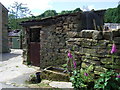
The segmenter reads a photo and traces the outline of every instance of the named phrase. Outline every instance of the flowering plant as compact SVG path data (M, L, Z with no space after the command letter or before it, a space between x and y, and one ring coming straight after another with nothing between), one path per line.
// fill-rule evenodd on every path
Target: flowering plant
M76 68L76 62L73 57L73 56L69 50L68 53L68 59L69 57L68 62L72 61L71 68L73 65L75 70Z
M77 68L77 64L74 57L73 53L69 50L67 56L66 60L67 58L67 63L62 65L65 69L65 73L67 70L68 73L73 70Z
M112 68L113 70L113 66L115 62L115 55L117 51L117 48L114 42L113 43L112 48L110 52L112 55Z
M115 43L113 43L111 51L111 54L118 52L117 51Z
M93 75L90 73L93 69L93 65L91 65L86 69L74 70L71 77L70 78L71 82L72 80L72 86L77 89L84 88L90 88L94 86L94 82Z
M91 73L94 69L93 65L91 65L86 69L82 69L82 68L79 70L76 69L76 62L74 62L73 56L70 51L69 53L68 51L68 56L69 60L68 61L71 59L73 61L72 65L74 65L74 67L72 75L70 78L70 79L72 82L72 86L76 89L82 89L80 88L85 89L95 90L93 89L97 90L96 89L100 90L98 89L102 90L100 89L107 90L120 90L120 73L117 73L113 70L113 66L112 68L111 70L107 70L103 73L101 73L99 78L97 79L94 78L94 74ZM115 43L113 43L112 48L110 52L112 55L112 62L113 60L112 67L114 63L115 55L116 51L117 53L117 49Z

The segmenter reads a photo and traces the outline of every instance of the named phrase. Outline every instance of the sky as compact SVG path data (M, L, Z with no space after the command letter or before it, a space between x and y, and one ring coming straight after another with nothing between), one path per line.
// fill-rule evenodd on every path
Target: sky
M63 10L73 10L77 8L79 8L85 11L85 10L89 10L93 9L98 10L103 9L114 8L118 6L118 3L120 0L0 0L1 3L7 8L15 2L17 2L25 4L30 10L32 14L36 16L37 15L39 15L43 13L44 11L49 10L56 10L58 13L62 11Z

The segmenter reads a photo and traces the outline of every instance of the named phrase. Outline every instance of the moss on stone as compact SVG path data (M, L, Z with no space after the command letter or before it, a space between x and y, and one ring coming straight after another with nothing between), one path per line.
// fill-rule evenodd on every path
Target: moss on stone
M106 59L101 59L101 63L106 64L112 64L113 62L111 58L104 58Z
M57 72L49 70L43 70L45 71L41 72L41 76L39 76L43 79L51 80L60 81L69 81L69 74L60 72Z

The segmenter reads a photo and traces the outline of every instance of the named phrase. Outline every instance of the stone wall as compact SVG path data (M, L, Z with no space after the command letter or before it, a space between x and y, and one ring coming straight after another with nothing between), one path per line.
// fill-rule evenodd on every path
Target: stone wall
M72 37L67 41L66 42L67 44L70 48L75 47L74 52L76 56L80 56L76 58L76 60L77 62L81 62L81 66L82 68L86 68L90 65L94 65L95 66L94 70L95 74L98 74L106 70L106 69L110 69L112 68L118 70L116 69L120 69L120 28L119 30L107 31L90 30L83 30L77 34L79 38L76 38ZM112 58L112 54L110 53L112 46L114 40L114 44L115 43L117 47L117 51L114 55L114 61Z
M2 52L2 17L1 12L2 14L2 8L0 4L0 52Z
M1 33L0 37L1 35L0 44L0 49L3 49L1 50L0 51L1 52L9 52L8 39L8 29L7 31L8 25L8 11L0 2L0 14L1 12L0 17L0 35Z
M50 26L46 26L41 28L40 37L40 42L41 46L40 53L41 53L40 58L40 68L44 68L48 66L60 66L65 63L66 63L66 59L65 61L66 55L66 51L67 47L66 42L69 38L68 39L68 34L70 35L71 32L75 32L76 33L78 29L78 23L80 19L81 18L78 18L79 13L78 15L65 16L57 18L58 19L55 19L56 24Z
M55 19L57 23L53 25L47 26L41 28L40 39L41 45L40 54L40 67L43 68L47 67L48 66L61 66L67 62L66 60L67 56L67 51L72 48L75 47L74 51L75 53L75 60L77 61L77 65L80 69L80 67L85 68L92 64L95 65L95 73L97 74L109 68L112 68L112 64L114 63L114 64L113 68L117 69L119 69L120 67L120 30L108 31L89 30L79 30L80 24L79 25L80 19L81 21L80 15L74 15L72 16L66 16ZM115 58L114 62L112 62L112 56L110 52L113 42L114 41L117 47L117 53L115 54Z

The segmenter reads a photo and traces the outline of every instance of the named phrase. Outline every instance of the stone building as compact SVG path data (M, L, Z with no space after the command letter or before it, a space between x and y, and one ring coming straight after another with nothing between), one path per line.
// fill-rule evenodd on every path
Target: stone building
M9 52L8 39L8 29L7 31L8 25L8 11L0 2L0 52Z
M103 18L105 10L100 10L98 11L78 12L76 13L61 15L53 17L50 17L39 20L37 20L25 21L20 24L24 27L24 37L25 35L24 42L24 52L23 56L25 60L24 61L28 63L36 66L40 66L40 68L45 68L49 66L57 66L57 67L61 66L66 63L67 53L68 50L72 50L74 51L75 59L77 63L77 67L82 68L80 67L85 68L92 64L93 65L95 66L94 71L97 75L100 72L102 72L108 68L113 68L117 70L120 69L120 29L115 30L111 31L105 31L103 30L104 22ZM112 55L110 52L113 42L113 40L117 47L117 52L114 56L114 60L112 60ZM114 67L112 67L113 65L114 63Z
M93 11L72 13L70 14L61 15L53 17L43 18L45 19L26 21L21 23L21 24L24 28L25 33L24 31L25 36L23 45L24 49L24 58L26 63L26 60L28 64L31 64L36 66L40 66L40 68L44 68L48 66L60 66L65 63L66 63L66 61L65 59L67 54L67 50L71 48L67 43L67 41L71 38L69 37L74 37L79 38L79 32L80 32L84 29L94 30L92 29L102 30L102 28L104 24L103 18L105 10L100 10L98 11Z
M15 29L17 30L13 30L9 32L8 33L9 43L9 47L12 49L21 49L22 47L22 41L21 37L22 39L21 34L21 30L19 29Z

